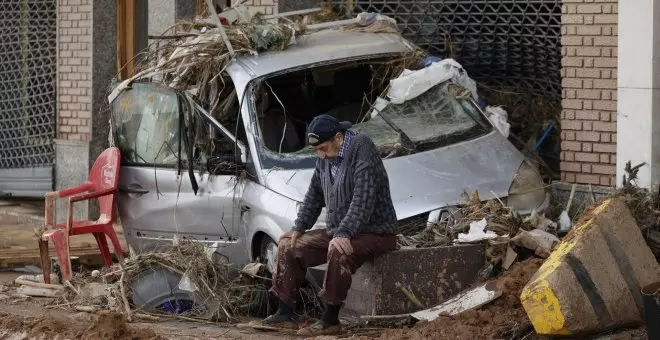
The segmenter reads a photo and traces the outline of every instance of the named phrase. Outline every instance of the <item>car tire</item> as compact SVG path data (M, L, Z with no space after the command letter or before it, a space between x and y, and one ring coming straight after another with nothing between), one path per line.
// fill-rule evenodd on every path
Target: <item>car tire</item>
M164 308L163 307L168 304L170 309L181 302L185 302L190 305L200 301L195 301L194 293L178 288L182 278L182 275L163 268L144 269L131 283L132 293L132 301L138 308L151 310Z
M272 274L274 271L276 265L277 251L278 247L276 242L269 236L265 235L262 240L260 250L260 255L261 262L265 264L268 271Z

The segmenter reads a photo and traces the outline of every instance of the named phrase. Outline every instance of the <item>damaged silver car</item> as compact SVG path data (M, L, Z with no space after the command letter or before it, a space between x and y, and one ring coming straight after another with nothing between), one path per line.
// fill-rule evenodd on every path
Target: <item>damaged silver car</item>
M335 30L312 33L287 50L237 58L220 74L227 94L215 103L199 102L195 90L179 92L154 82L135 82L112 101L113 139L122 152L118 206L128 244L138 252L172 242L175 237L205 241L221 260L241 266L258 259L274 263L275 240L292 227L312 175L316 155L305 143L306 125L318 114L326 113L354 123L354 129L370 135L379 148L389 175L393 201L399 221L419 220L423 229L427 220L434 221L457 205L462 192L478 191L484 199L495 195L522 214L545 210L549 201L541 176L526 158L492 125L484 111L462 86L449 78L428 86L414 95L407 94L395 100L382 94L389 92L390 81L410 66L405 63L416 48L397 34L345 32ZM326 220L322 213L315 228L323 228Z

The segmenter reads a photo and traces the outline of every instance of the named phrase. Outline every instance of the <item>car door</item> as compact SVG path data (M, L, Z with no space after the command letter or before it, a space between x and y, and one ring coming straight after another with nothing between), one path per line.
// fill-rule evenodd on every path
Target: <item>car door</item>
M122 161L119 180L118 209L129 245L136 251L148 250L160 244L170 244L176 234L180 238L190 238L216 244L230 244L236 240L239 229L240 215L239 201L242 194L242 183L236 179L236 173L223 173L209 174L204 163L215 156L212 150L197 142L197 138L190 138L189 132L196 127L205 125L207 130L219 128L210 126L184 95L154 84L146 83L135 83L116 98L111 105L115 140L122 153ZM204 135L204 129L194 131ZM218 134L222 139L228 136Z

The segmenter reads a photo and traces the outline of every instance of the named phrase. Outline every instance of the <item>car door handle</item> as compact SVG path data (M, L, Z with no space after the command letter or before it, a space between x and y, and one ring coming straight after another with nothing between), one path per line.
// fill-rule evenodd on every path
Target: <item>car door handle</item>
M129 186L119 186L119 191L127 193L140 194L145 194L149 193L149 190L136 185L131 185Z

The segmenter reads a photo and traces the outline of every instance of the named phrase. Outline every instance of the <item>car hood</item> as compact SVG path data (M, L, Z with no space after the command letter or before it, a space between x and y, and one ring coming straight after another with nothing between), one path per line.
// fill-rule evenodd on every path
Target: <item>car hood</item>
M494 130L490 133L478 138L444 147L415 154L384 160L390 183L391 194L398 219L402 219L439 208L457 204L461 193L465 190L469 193L478 190L482 199L492 197L494 193L499 197L506 197L515 174L523 160L523 156L504 136ZM297 201L302 201L308 188L314 169L292 170L278 170L268 169L263 172L266 187L282 195Z

